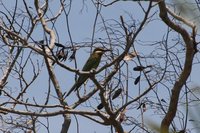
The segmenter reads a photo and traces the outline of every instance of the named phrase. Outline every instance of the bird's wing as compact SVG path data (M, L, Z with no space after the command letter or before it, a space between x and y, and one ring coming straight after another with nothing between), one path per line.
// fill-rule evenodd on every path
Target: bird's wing
M96 68L98 67L100 60L100 58L96 57L91 55L91 56L87 61L83 67L82 71L89 71L93 68L97 69Z
M83 67L82 71L89 71L93 68L95 68L95 70L98 66L100 62L101 56L100 58L97 56L93 55L92 54L86 62L84 66ZM88 79L88 75L80 75L78 79L78 80L69 91L66 96L67 96L73 91L75 91Z

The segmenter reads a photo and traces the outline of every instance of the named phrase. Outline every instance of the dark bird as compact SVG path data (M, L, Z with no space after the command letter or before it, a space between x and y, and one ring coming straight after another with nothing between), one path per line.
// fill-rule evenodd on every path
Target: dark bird
M106 49L100 48L95 48L93 52L90 56L86 63L85 64L82 70L83 71L89 71L93 69L96 69L98 66L101 60L102 55L107 51L111 51ZM78 90L78 89L89 77L89 75L80 75L77 81L72 87L69 91L66 96L69 96L72 91L74 91Z
M121 87L120 89L116 90L113 95L112 97L112 101L113 100L119 96L121 94L122 90Z
M56 56L57 60L61 61L65 61L66 60L68 55L68 51L64 51L66 50L63 48L59 50L56 54ZM55 61L51 64L54 65L56 62Z
M64 49L62 49L58 51L56 55L56 58L57 56L58 60L63 61L64 59L64 62L67 58L68 52L65 52Z

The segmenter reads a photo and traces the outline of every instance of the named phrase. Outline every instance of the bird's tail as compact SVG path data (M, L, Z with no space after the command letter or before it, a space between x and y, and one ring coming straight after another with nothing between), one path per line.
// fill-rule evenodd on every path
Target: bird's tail
M66 95L65 97L69 96L73 90L74 91L77 90L77 85L75 83Z

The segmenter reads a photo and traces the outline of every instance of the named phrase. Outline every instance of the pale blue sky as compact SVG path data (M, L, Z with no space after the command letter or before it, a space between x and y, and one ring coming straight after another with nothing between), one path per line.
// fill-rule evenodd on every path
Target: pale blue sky
M71 12L69 16L69 22L72 38L75 43L86 42L90 41L92 34L92 28L96 11L91 1L85 0L86 5L81 12L82 4L81 0L73 0L72 4L72 8ZM122 15L125 20L131 20L127 13L131 14L134 19L136 19L136 23L143 18L144 14L138 6L137 2L123 2L125 1L106 7L102 7L102 11L101 13L105 20L109 20L113 19L119 21L120 21L120 15ZM159 20L159 14L157 13L154 18L152 22L148 24L140 34L137 39L144 42L149 42L160 41L166 33L167 28L165 24ZM30 91L30 95L34 95L37 100L44 102L44 93L48 90L43 88L48 87L48 80L43 80L47 78L47 74L46 67L43 67L42 73L38 80L31 87L32 89L27 91L27 98ZM108 125L108 127L102 126L84 118L78 116L80 129L80 133L95 133L108 132L110 128ZM67 91L74 83L74 79L71 80L73 76L71 72L69 72L58 66L55 66L55 70L60 84L62 89ZM57 28L59 36L59 42L65 44L69 44L70 41L66 27L66 24L64 16L61 16L56 23ZM57 117L50 117L50 132L55 133L60 131L63 121L62 115ZM83 51L78 51L76 56L78 61L78 67L80 70L87 59L89 55L89 50L81 50ZM195 84L200 85L198 76L200 76L199 65L195 65L193 68L192 77L190 80ZM139 53L144 55L152 51L151 47L142 47L135 43L135 46ZM43 33L39 32L41 27L39 25L33 36L39 40L43 39ZM72 117L72 121L70 127L69 133L75 133L76 123L73 114ZM50 7L53 11L58 9L56 0L51 0ZM95 35L95 39L100 37L102 38L106 37L105 32L97 32ZM151 116L152 110L145 112L145 117L150 119L154 117ZM102 20L98 19L97 30L100 28ZM58 103L57 99L52 98L50 103ZM73 62L69 62L67 59L66 64L73 66ZM46 132L42 127L38 132L44 133ZM132 69L134 64L135 63L130 63L129 68ZM74 97L71 96L70 102L74 101ZM53 87L51 90L55 97L56 96L54 92ZM156 5L153 10L159 10ZM133 113L139 115L140 111ZM135 77L139 74L133 73L137 75L132 75ZM10 8L13 8L12 4ZM132 94L137 96L137 94ZM162 93L160 96L162 97Z

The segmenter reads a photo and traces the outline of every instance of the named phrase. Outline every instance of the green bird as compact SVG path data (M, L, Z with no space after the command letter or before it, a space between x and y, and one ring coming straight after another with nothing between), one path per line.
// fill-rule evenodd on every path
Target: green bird
M85 64L82 70L83 71L89 71L93 69L96 69L98 66L101 60L102 55L107 51L111 51L107 49L105 49L98 47L99 48L95 48L93 52ZM72 91L74 91L78 90L78 89L89 77L89 75L80 75L77 81L72 87L69 91L66 96L69 96L70 95Z

